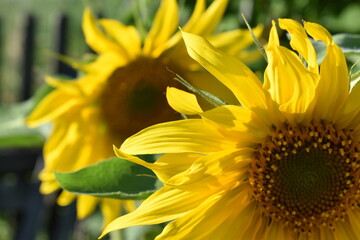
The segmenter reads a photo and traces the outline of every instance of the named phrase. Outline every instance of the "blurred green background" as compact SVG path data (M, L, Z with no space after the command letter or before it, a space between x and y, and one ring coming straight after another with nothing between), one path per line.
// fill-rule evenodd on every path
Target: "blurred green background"
M152 17L156 11L160 1L156 0L66 0L59 1L54 0L0 0L0 103L11 103L19 100L18 90L20 86L21 68L24 27L26 23L26 17L29 13L35 17L35 65L31 68L35 78L33 92L43 81L43 75L54 74L54 58L48 53L55 50L56 32L59 17L62 13L68 18L69 24L66 30L67 35L65 51L67 55L76 58L80 58L89 50L85 43L81 28L82 11L85 5L90 6L99 16L117 19L128 24L136 24L145 31L150 27ZM246 0L230 0L226 14L218 30L231 29L238 27L245 27L241 18L240 13L244 14L252 26L261 23L270 26L271 20L280 17L289 17L299 20L315 21L323 25L333 33L345 32L352 33L360 33L360 25L357 20L360 15L360 2L355 0ZM196 0L178 0L183 23L191 13Z
M34 63L30 71L33 76L32 93L43 84L44 75L51 75L55 73L54 58L51 52L56 51L57 31L59 24L59 16L64 15L68 20L65 54L73 58L80 59L91 50L86 46L81 28L83 6L90 6L98 16L116 19L128 24L135 24L143 35L151 26L151 21L161 0L31 0L0 0L0 105L7 105L20 101L20 95L22 71L24 40L24 31L28 15L33 15L35 22ZM360 26L358 18L360 14L360 2L356 0L344 0L340 1L332 0L230 0L224 19L218 27L218 31L233 29L239 27L246 28L240 14L244 14L251 26L265 23L266 29L263 37L266 41L271 20L281 17L293 18L299 21L303 20L317 22L329 29L332 34L341 33L360 33ZM99 212L88 219L77 223L73 239L81 240L96 239L100 231L101 219ZM14 233L11 222L7 221L6 214L0 211L0 240L11 239ZM179 0L181 20L180 25L186 22L195 4L195 0ZM38 240L49 240L45 233L40 233ZM154 228L154 234L149 233L151 236L162 229ZM281 39L286 40L284 34ZM209 5L213 1L207 1Z

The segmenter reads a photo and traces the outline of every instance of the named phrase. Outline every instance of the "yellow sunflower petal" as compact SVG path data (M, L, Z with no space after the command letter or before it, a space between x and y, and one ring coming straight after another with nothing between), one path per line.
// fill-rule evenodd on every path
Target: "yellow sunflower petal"
M103 78L107 78L109 74L111 74L115 69L124 65L129 62L127 59L123 58L119 58L117 54L113 52L107 52L97 56L97 57L95 61L88 63L87 64L83 66L83 70L88 73L90 72L93 73L99 73L105 76ZM100 80L96 81L97 82Z
M334 231L334 235L336 236L336 239L359 239L360 235L359 230L352 227L348 221L340 222L341 221L334 223L336 231Z
M76 195L67 191L63 190L57 199L57 201L58 205L62 206L66 206L73 202L75 200L76 196Z
M125 54L131 59L133 59L140 54L141 50L141 40L139 34L137 30L134 26L126 26L124 25L120 22L115 20L109 19L102 19L99 21L106 31L118 44L121 49L123 49L124 54Z
M39 188L40 193L45 194L49 194L54 192L60 189L60 187L58 183L55 179L55 177L53 177L53 180L49 180L49 177L47 177L48 180L43 181L42 175L43 177L43 175L54 176L52 172L50 173L45 174L40 174L43 173L44 172L40 172L39 178L42 182L41 181L40 190Z
M266 109L266 101L265 94L262 88L261 83L254 73L238 59L227 54L215 48L205 39L199 36L183 32L183 36L189 55L206 69L233 92L241 104L248 108L259 107ZM252 96L258 96L255 98Z
M321 240L358 239L358 216L350 215L357 210L357 180L358 141L360 136L359 113L356 97L359 93L356 86L352 96L346 95L344 102L340 102L338 107L339 116L346 117L346 113L351 114L358 128L340 127L335 113L333 118L319 120L313 116L316 111L318 83L323 81L321 71L327 70L331 73L330 60L336 59L334 52L336 48L327 34L316 33L328 44L328 58L319 73L308 68L296 53L281 46L275 27L272 27L267 52L269 59L269 65L266 71L264 85L239 65L237 61L216 50L206 41L193 35L184 33L184 37L189 53L219 79L225 85L229 87L244 106L223 106L199 113L200 119L191 119L159 124L148 128L131 137L117 150L118 156L152 169L163 183L165 187L157 192L135 211L112 222L104 232L137 225L144 225L171 221L156 239L274 239ZM308 61L314 61L311 46L295 38L307 37L299 29L299 25L284 22L293 36L293 46L308 57ZM165 153L164 157L152 164L128 154L146 154ZM330 199L339 199L340 203L333 208L326 202L321 201L314 205L312 200L321 199L330 192ZM306 204L322 211L315 215L305 209ZM185 111L194 112L180 103L176 103ZM310 176L317 184L307 184ZM191 99L189 105L195 105L195 100ZM190 152L198 155L186 156ZM332 61L335 69L337 61ZM341 187L334 192L334 187ZM340 111L345 105L345 111ZM346 171L351 168L355 171ZM309 199L309 190L312 195Z
M46 76L45 78L45 82L51 86L56 88L61 89L73 95L82 95L82 90L80 86L78 85L76 81L72 80L66 80L54 78L55 77Z
M291 19L279 19L279 24L281 28L287 31L288 31L291 36L290 44L292 48L300 53L303 58L307 61L308 65L308 67L311 72L318 73L318 65L316 59L316 53L314 48L310 40L307 36L305 31L302 25L296 21L295 21Z
M65 119L61 121L55 121L53 125L53 133L49 138L44 147L45 166L39 176L42 181L42 192L46 193L50 193L56 190L56 185L51 186L56 183L53 171L66 172L73 171L109 157L114 154L106 154L112 149L106 150L108 142L101 135L101 131L99 131L96 116L90 111L83 110L82 114L84 122L89 122L90 118L95 125L91 126L85 124L81 121L81 117L77 116L80 120L67 122ZM87 216L94 210L97 201L90 202L84 201L90 205L82 206L80 202L81 207L78 206L78 214L81 219ZM75 195L63 191L58 199L58 203L62 205L67 205L74 199ZM113 219L108 219L109 221Z
M165 227L163 231L156 239L159 240L164 240L177 238L178 239L235 239L229 236L234 236L234 232L239 233L244 225L247 225L250 220L248 217L253 209L248 207L250 202L248 196L239 193L244 193L239 186L237 190L220 192L209 197L196 208L178 219L171 222ZM221 224L225 222L230 218L238 219L238 226L236 226L230 222L227 223L237 228L225 232L224 229L219 229L220 226L225 226ZM207 220L203 220L205 216Z
M207 37L207 40L215 47L231 55L238 55L242 53L240 52L254 43L254 42L249 30L241 29L238 29L234 30L220 33ZM253 31L253 32L257 38L259 38L263 31L264 27L263 25L259 25L251 30Z
M113 140L112 138L102 125L102 121L101 116L99 112L101 110L91 107L82 109L81 116L79 123L79 128L77 134L78 139L73 141L76 143L82 144L82 146L78 148L77 153L78 151L77 159L72 165L75 170L95 163L115 155L112 150L111 143Z
M271 27L269 36L268 45L273 46L279 46L280 44L278 35L275 21L272 21L272 27Z
M104 129L99 129L102 123L99 114L96 110L89 108L91 109L83 109L82 118L79 123L79 127L74 137L73 142L69 142L75 149L76 153L69 157L73 162L69 162L67 165L71 166L73 171L77 170L84 167L84 166L88 166L108 158L115 156L110 145L113 140ZM82 145L77 147L77 144ZM64 156L68 153L63 153ZM63 166L62 165L57 167L59 168ZM64 166L67 163L63 163ZM90 122L93 124L88 124Z
M314 106L314 101L316 85L319 76L307 70L295 53L286 48L278 45L279 43L276 31L276 26L274 25L270 34L268 47L265 49L268 57L268 65L265 71L264 88L269 91L274 101L276 101L280 106L280 110L285 113L290 113L290 117L294 117L294 120L290 119L288 120L297 122L310 121L312 114L312 110ZM293 114L299 114L298 116Z
M348 214L352 228L356 229L360 229L360 211L356 209L356 210L349 212Z
M328 46L327 54L320 67L320 80L317 89L317 95L318 101L317 106L319 106L315 114L320 119L324 119L328 120L332 119L336 119L339 111L342 104L346 99L349 91L348 70L345 57L339 47L335 45L331 45L333 46Z
M244 219L250 219L252 220L252 224L245 225L241 230L238 235L234 235L236 236L232 239L240 238L238 239L256 240L260 238L256 238L256 234L254 233L258 232L261 226L261 224L265 221L262 221L262 216L257 212L256 211L257 206L251 205L250 204L249 208L252 208L253 214L253 216L250 215L249 217L241 218L236 219L235 221L244 221ZM241 226L241 223L238 223L236 222L237 225ZM249 221L248 221L249 223L251 222Z
M144 42L144 54L149 56L156 57L161 54L164 50L167 42L176 29L178 25L179 20L179 16L177 2L174 0L162 0L161 5L157 13L153 22L153 25Z
M279 223L273 221L267 229L265 233L264 234L264 238L267 239L286 239L288 235L285 235L284 228L285 227L280 224L277 224ZM301 240L301 237L298 239Z
M113 41L106 36L99 27L97 21L91 12L92 11L88 8L87 7L84 11L83 20L82 26L85 37L86 42L92 49L98 53L113 52L117 54L119 58L125 58L126 60L126 54L124 54L123 50Z
M173 154L169 153L171 154L166 154L159 157L155 164L158 165L162 166L159 170L155 170L153 171L157 173L157 175L162 182L165 182L172 177L178 173L184 171L190 167L196 160L203 156L204 155L189 153L177 154ZM160 172L161 174L161 180L160 177Z
M313 37L315 41L320 41L324 42L327 46L333 44L333 40L331 34L322 26L318 24L310 22L306 22L305 20L304 25L305 29L308 34Z
M228 0L217 0L213 1L211 5L205 10L206 5L206 1L202 0L197 0L194 11L191 17L187 23L182 27L183 31L199 35L205 36L209 36L214 30L221 19L228 3ZM178 43L181 38L181 33L177 32L173 37L171 37L167 43L167 48L171 47Z
M198 22L200 17L201 17L201 14L205 11L206 7L206 1L204 0L196 0L196 3L193 12L191 16L187 22L184 26L183 28L186 32L187 29L191 29L192 26Z
M312 115L312 110L314 106L314 101L316 85L318 81L318 75L314 74L306 69L298 58L294 53L283 47L277 47L273 48L267 48L267 52L269 63L265 73L264 88L268 89L274 101L276 101L280 106L280 110L285 113L290 113L296 118L293 114L299 114L306 113L306 116L300 116L295 119L296 122L303 122L305 117L308 122Z
M335 239L334 232L331 230L325 229L320 232L321 236L321 239L332 240L338 239L336 237Z
M70 124L53 124L55 125L54 129L64 128L65 131L61 130L59 131L54 131L46 143L44 147L45 165L44 169L48 171L52 171L54 170L63 172L72 171L76 170L73 163L82 164L84 160L80 158L80 163L76 161L77 159L84 151L82 147L83 145L87 148L87 144L81 143L82 137L82 131L80 131L80 122L73 122ZM77 150L80 149L80 151Z
M185 120L182 120L170 122L162 123L149 127L130 137L124 141L120 148L120 150L128 154L148 154L193 152L204 153L217 151L226 148L234 146L235 143L227 141L226 139L212 128L207 127L201 119L189 119Z
M344 128L346 128L350 126L350 128L354 128L358 127L359 124L357 120L359 116L360 112L360 98L359 100L360 92L360 84L356 84L353 88L348 97L343 107L342 108L342 112L340 118L337 122L339 124Z
M212 2L212 3L198 18L196 22L196 24L194 20L194 24L189 24L184 26L184 31L190 32L194 34L206 36L206 35L210 35L214 30L218 24L222 17L228 3L228 0L216 0Z
M210 110L205 112L201 113L202 118L219 126L223 129L227 129L236 135L236 138L240 139L244 138L248 140L252 138L264 138L267 134L271 133L271 122L269 121L264 123L253 112L249 110L239 106L229 105L225 105ZM242 134L246 132L248 134Z
M130 212L135 211L136 207L137 207L136 202L132 200L122 200L122 205L125 210L125 211L129 213Z
M44 147L45 166L43 171L51 173L55 170L61 172L75 171L82 167L87 166L101 160L105 159L114 155L110 146L108 139L104 135L101 130L98 129L99 123L98 117L88 109L84 109L77 114L79 115L73 115L78 121L62 119L62 121L56 121L53 125L53 132L50 136ZM85 124L91 120L95 124L93 125ZM43 181L47 181L46 179L42 179Z
M315 118L329 120L337 119L340 108L346 99L349 91L348 71L345 56L339 47L335 45L329 32L321 26L315 23L305 22L305 29L314 39L323 41L327 46L326 56L320 67L320 79L317 88L317 106L318 106L314 112Z
M213 46L231 55L236 56L243 62L252 62L261 58L262 56L261 52L257 49L245 49L252 44L254 44L254 40L248 30L242 29L236 29L236 30L225 32L210 36L206 37ZM259 25L252 29L252 31L258 39L262 33L264 26L263 25Z
M68 122L59 122L57 121L53 123L53 132L52 132L44 146L44 154L45 160L44 158L45 163L44 170L50 169L50 172L52 172L59 161L56 159L61 159L62 152L66 152L65 151L71 142L72 143L77 130L78 122L73 122L69 124ZM71 153L68 150L67 153Z
M94 211L96 207L98 202L99 202L99 198L87 195L78 195L77 200L77 216L79 219L83 219L87 217Z
M63 91L72 96L80 101L81 99L84 103L88 97L94 98L100 87L99 84L105 80L106 74L106 68L104 68L104 72L100 74L89 74L83 75L76 79L68 80L57 79L52 77L46 77L45 80L49 85L54 87L58 89L59 91Z
M197 0L195 5L194 10L190 18L187 22L183 27L183 30L186 31L189 29L190 29L198 22L201 15L204 11L206 7L206 1L204 0ZM167 46L166 48L171 50L171 46L172 47L178 43L181 39L181 33L182 32L178 31L167 41Z
M102 199L101 200L101 205L100 203L101 209L101 211L104 219L103 224L103 228L108 224L115 219L120 216L121 212L122 200L116 199L104 198Z
M166 96L169 104L175 111L188 115L194 115L199 113L203 111L198 103L195 95L178 89L173 87L168 87L166 92Z
M196 24L198 23L201 16L205 10L206 8L206 1L204 0L197 0L195 5L194 10L191 16L184 26L183 27L184 31L188 31L190 29ZM178 32L178 37L181 38L181 34L182 33Z
M257 210L256 212L258 206L252 202L248 204L243 202L242 203L242 209L240 212L236 211L236 213L230 215L227 220L222 222L217 229L217 231L209 233L208 239L214 235L218 239L241 239L254 240L254 233L256 229L258 222L261 223L261 220L257 218Z
M225 85L220 82L212 75L208 72L204 71L196 71L192 72L189 72L185 74L184 74L183 78L189 81L190 84L196 88L202 90L206 91L218 97L222 100L229 104L239 105L239 103L237 99L234 95ZM211 109L215 106L212 105L204 99L203 98L199 98L198 100L201 106L205 109Z
M248 148L241 149L229 149L216 153L207 155L199 158L185 171L178 174L169 179L165 184L186 191L196 191L200 192L207 191L215 191L216 188L220 188L229 183L243 180L246 176L246 172L249 166L250 160L246 159L246 154L248 158L253 151L253 149Z
M179 217L191 209L197 206L202 201L208 197L208 195L181 191L177 189L175 189L168 187L164 187L159 190L146 199L136 210L126 215L120 217L111 222L104 230L100 238L110 232L115 230L137 225L146 225L155 224L163 222L166 222Z
M74 167L74 162L79 160L80 163L75 164L86 164L85 160L80 157L87 154L84 151L80 152L73 148L69 147L72 146L78 148L83 146L75 141L79 140L79 134L71 130L67 132L73 134L69 137L63 139L67 142L62 142L56 150L52 150L45 145L44 155L46 159L45 160L45 165L44 170L50 172L55 170L61 172L65 172L74 171L78 169ZM86 145L86 151L90 147ZM85 166L87 165L82 165Z
M194 162L203 155L197 154L186 153L180 154L167 154L163 155L157 159L155 163L149 163L139 158L125 153L114 147L115 152L118 157L135 163L143 166L150 169L154 172L161 182L166 182L180 171L180 172L185 171Z
M59 117L63 114L71 109L75 108L81 104L81 99L77 98L62 90L55 90L50 93L43 99L26 119L26 124L31 127L34 127L51 121Z

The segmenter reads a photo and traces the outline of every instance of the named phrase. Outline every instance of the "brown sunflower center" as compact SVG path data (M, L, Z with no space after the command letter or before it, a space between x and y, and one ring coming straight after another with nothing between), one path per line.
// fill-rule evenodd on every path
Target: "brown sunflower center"
M358 207L360 162L359 157L359 143L353 139L353 135L351 131L337 129L331 124L311 124L305 127L301 126L293 127L286 125L279 129L260 147L255 160L250 168L250 183L253 187L253 193L255 198L260 204L264 211L271 219L282 222L296 232L310 232L313 227L327 226L331 228L335 221L344 220L348 209Z
M140 58L127 65L116 69L110 77L102 93L100 104L103 117L111 133L119 138L125 138L151 125L162 122L177 119L178 115L168 105L165 94L167 86L175 86L179 87L177 82L173 80L174 76L166 67L177 73L181 74L176 67L169 65L160 59Z

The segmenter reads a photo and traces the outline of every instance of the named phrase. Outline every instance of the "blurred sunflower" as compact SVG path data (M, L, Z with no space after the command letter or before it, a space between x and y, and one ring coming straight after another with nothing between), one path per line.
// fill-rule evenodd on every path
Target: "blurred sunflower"
M263 84L250 69L240 61L217 49L202 37L183 32L183 36L189 53L192 57L232 91L242 105L223 105L203 112L194 95L175 88L168 88L167 97L170 105L176 110L186 114L197 114L201 117L158 124L145 129L125 140L119 149L115 148L116 155L152 169L165 186L148 198L133 212L116 219L105 228L103 235L114 230L136 225L145 225L171 221L156 239L349 239L360 239L360 178L360 100L360 83L349 89L348 71L344 55L325 28L315 23L304 22L304 26L290 19L279 19L279 26L290 33L291 38L290 45L297 53L280 45L275 23L271 28L269 40L266 50L268 61ZM316 54L307 33L315 40L321 40L327 47L326 56L319 66L316 60ZM148 163L131 155L165 153L154 163Z
M208 89L214 88L227 97L230 102L236 100L227 89L211 79L211 75L200 70L200 66L187 55L186 48L181 38L181 33L177 31L179 18L177 2L173 0L163 0L157 12L152 27L143 42L134 26L126 26L117 21L109 19L96 19L89 9L85 9L83 19L83 29L87 43L99 56L93 61L84 65L70 60L71 65L85 73L77 79L68 81L47 77L45 81L57 89L44 98L27 119L27 125L32 126L52 122L52 132L44 147L45 165L39 176L42 182L40 191L46 195L60 189L52 171L66 172L74 171L115 155L111 148L112 144L120 144L128 136L152 124L180 118L178 114L167 105L165 94L167 85L178 86L169 70L178 73L190 80L195 85ZM213 34L215 28L221 19L228 2L227 0L215 0L207 9L205 0L197 0L193 14L183 28L184 30L204 36L228 53L240 56L245 59L252 60L258 57L258 53L242 51L252 43L249 32L241 29L217 34ZM78 218L82 219L90 214L100 200L106 223L119 215L120 207L119 200L103 199L82 195L77 197ZM77 196L64 190L57 200L60 205L70 204ZM258 36L262 30L261 26L254 30ZM130 207L131 202L123 201Z

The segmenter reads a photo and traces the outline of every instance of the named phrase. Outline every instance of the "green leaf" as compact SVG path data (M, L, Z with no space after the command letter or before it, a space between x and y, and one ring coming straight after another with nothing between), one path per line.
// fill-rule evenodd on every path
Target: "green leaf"
M326 55L326 46L323 42L319 41L312 41L312 43L316 52L317 60L318 63L321 63L322 62Z
M27 114L33 107L33 101L29 100L24 102L4 106L0 106L0 148L7 148L30 147L38 147L43 145L44 141L44 137L40 130L41 129L30 129L25 125L24 120Z
M339 46L347 58L349 60L350 60L354 57L358 59L360 56L360 34L355 34L339 33L341 34L337 34L333 35L333 39L335 43ZM326 47L324 43L320 41L313 41L313 44L315 49L317 53L317 60L318 62L322 62L326 54Z
M61 187L70 192L77 194L85 194L100 197L106 197L120 199L138 200L146 198L158 189L158 182L152 171L142 166L120 158L111 158L87 167L86 167L74 172L66 173L55 172L55 175Z
M360 34L354 34L340 33L342 34L337 34L333 36L333 39L335 43L339 46L346 55L351 54L360 54Z
M47 85L45 85L39 89L31 99L18 103L7 105L0 106L0 148L12 148L35 147L39 147L43 145L45 141L45 133L48 126L44 126L36 128L28 128L25 124L25 119L27 116L34 108L47 94L53 90L53 88Z

